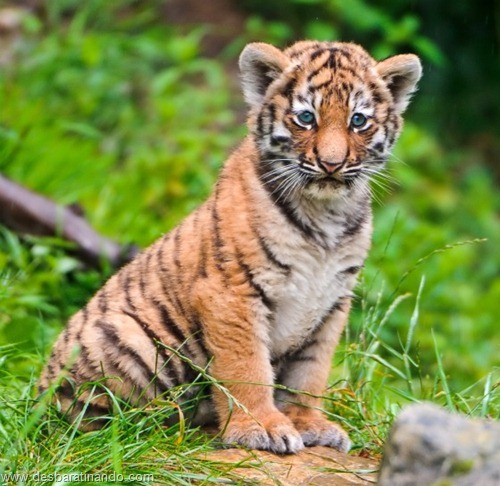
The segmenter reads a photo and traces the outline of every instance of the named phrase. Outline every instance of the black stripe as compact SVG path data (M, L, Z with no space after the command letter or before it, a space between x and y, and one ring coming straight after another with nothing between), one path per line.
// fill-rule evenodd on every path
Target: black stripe
M325 63L323 63L323 64L314 70L308 75L307 80L310 83L314 77L318 75L319 73L325 69Z
M360 230L367 220L368 216L368 212L365 208L365 210L350 218L346 222L343 233L342 232L341 238L350 237L356 235Z
M315 157L316 164L319 166L321 166L321 160L318 149L316 145L314 145L313 148L313 153Z
M121 309L123 313L135 321L142 329L144 333L145 333L155 346L163 341L159 337L149 325L137 315L125 309ZM168 359L171 357L167 355L163 355Z
M384 101L382 95L377 91L372 93L372 98L375 103L379 104L383 102Z
M259 176L270 197L274 204L292 225L298 229L306 238L311 240L324 247L325 246L326 236L323 232L318 229L308 225L299 219L294 209L283 195L282 191L287 189L286 187L280 190L277 189L279 182L270 183L263 180L263 178L270 166L261 158L258 165L258 170Z
M276 192L270 194L273 201L275 205L279 208L281 212L291 224L295 227L308 239L315 240L315 232L312 228L301 221L297 216L294 210L288 202L284 200L285 199L279 196L282 194L277 194L278 191L274 191Z
M268 107L268 114L269 118L268 123L268 129L267 134L271 134L273 131L274 127L274 123L276 119L276 108L274 104L270 104Z
M136 306L132 300L132 297L130 293L131 288L133 284L131 273L127 271L123 271L119 273L119 279L124 291L126 303L128 304L131 309L135 310Z
M193 338L193 335L190 331L187 336L184 331L171 316L167 307L155 301L155 303L161 315L162 322L167 329L171 332L174 337L179 344L177 350L179 354L194 362L196 361L196 358L200 351L207 360L208 354L203 344ZM197 376L197 372L187 363L181 360L185 376L184 377L184 381L192 382ZM197 354L193 347L194 343L200 348Z
M288 273L291 269L291 266L280 261L277 258L267 244L263 236L260 234L253 228L252 228L257 237L259 244L266 257L273 265L278 267Z
M52 360L52 356L49 361L46 366L46 367L48 374L49 381L53 378L55 377L54 368Z
M145 261L143 265L140 266L140 277L139 284L141 295L143 298L147 296L146 287L147 277L149 274L150 262L153 255L153 251L149 250L146 255Z
M302 103L306 103L307 101L307 99L299 93L296 95L296 99L298 99L298 101Z
M122 343L117 332L115 327L109 323L100 320L96 322L95 327L101 330L104 336L109 343L113 345L113 348L117 348L133 358L144 370L146 374L151 375L152 373L147 365L142 358L136 351L126 344Z
M358 273L362 268L362 266L360 265L356 265L347 268L341 271L340 273L353 275Z
M286 136L278 136L273 135L271 138L270 142L272 146L277 146L282 144L289 143L291 142L291 138Z
M101 313L106 313L108 307L107 302L107 297L105 292L105 288L103 288L99 291L98 298L98 307Z
M340 48L336 48L337 52L342 56L349 62L351 61L352 57L351 58L351 53L349 50Z
M173 254L173 259L175 266L178 271L178 273L179 277L182 271L182 267L180 259L180 252L181 234L181 230L182 224L181 224L174 230L173 241L174 241Z
M220 218L217 210L218 194L218 187L216 186L212 208L213 237L213 255L216 268L220 271L223 278L222 282L226 288L228 287L230 278L225 265L226 259L223 253L223 250L225 243L222 237L219 224L220 222Z
M241 269L243 270L246 280L254 290L259 298L268 309L271 310L274 308L275 304L266 294L263 288L256 282L255 282L252 270L248 264L243 261L243 256L240 252L236 251L236 256L237 262Z
M88 348L84 343L80 343L80 353L79 358L84 362L80 363L80 367L83 364L86 366L90 367L95 371L98 376L103 376L103 371L102 364L96 364L90 356L90 352Z
M187 339L183 331L171 316L166 306L155 301L154 300L154 304L157 308L160 313L162 323L173 335L177 342L180 344L184 343Z
M83 325L85 325L88 320L89 314L88 305L86 305L81 309L83 320ZM67 329L66 330L67 332Z
M328 69L333 70L337 69L338 65L338 61L336 56L338 52L341 52L336 48L331 48L327 49L321 49L317 51L311 55L311 61L313 61L319 57L326 52L330 51L329 57L318 67L314 70L308 75L307 80L309 82L318 74L324 69ZM331 80L329 82L324 84L330 84Z
M96 363L90 357L88 348L82 343L80 353L81 357L87 360L84 369L81 362L80 365L77 369L72 371L78 382L81 383L96 381L105 378L113 379L122 377L123 373L116 365L109 360L106 361L106 370L104 370L104 364L102 360ZM89 365L93 369L89 370Z
M196 341L203 351L204 355L209 359L212 357L212 353L209 352L205 339L203 329L203 325L201 319L195 317L191 323L193 327L194 331L192 334Z
M309 335L309 338L307 339L298 346L286 352L281 356L274 360L276 364L289 363L295 361L301 361L301 357L303 352L312 346L313 346L319 343L316 339L312 339ZM287 369L281 370L286 373Z
M101 417L104 415L109 415L110 411L109 407L106 407L93 402L91 402L86 405L85 410L85 418L96 417ZM82 410L86 403L79 400L76 402L82 404ZM104 417L102 421L107 421ZM94 423L94 421L91 422Z
M61 355L56 353L57 349L54 349L50 357L49 362L52 366L55 373L52 378L58 378L66 368L68 364L68 363L67 359L63 360ZM73 348L69 348L69 351L73 351Z
M334 50L330 50L330 55L325 65L327 67L332 70L335 70L337 67L337 62Z
M220 233L220 229L219 225L220 221L216 206L217 200L217 190L216 190L214 199L212 207L212 214L213 236L213 240L214 244L213 246L214 254L214 258L216 263L216 267L223 273L223 267L222 265L223 261L222 248L224 244L221 237Z
M350 92L353 90L353 86L351 83L344 81L343 80L340 87L342 92L343 93Z
M314 333L317 333L325 324L332 315L336 312L342 310L344 302L344 300L342 297L332 304L319 320L318 324L316 325L314 329Z
M201 277L202 278L206 278L208 277L207 270L207 255L205 243L202 237L199 241L200 243L200 258L198 267L197 272L197 276Z
M292 78L286 85L284 89L283 93L288 99L291 106L292 104L293 93L297 82L295 78Z
M69 329L67 328L66 327L62 333L63 342L67 347L69 340ZM82 312L82 316L84 320L85 321L87 320L83 317L83 313Z
M303 154L300 154L299 157L300 166L303 167L315 167L315 164L310 160ZM316 147L313 147L313 153L314 151L317 155L318 152ZM319 163L319 157L317 157L317 163Z
M253 234L254 239L258 239L257 240L262 251L265 255L267 259L275 266L283 270L287 273L291 270L291 266L280 261L266 243L265 239L259 232L254 224L250 223L250 228ZM248 204L249 197L247 189L241 175L240 174L240 179L241 187L246 199Z
M320 48L313 52L310 56L310 61L313 62L327 52L327 49L323 48Z
M98 321L96 325L103 333L105 338L110 342L112 346L118 350L122 354L126 355L133 360L136 365L141 369L149 385L157 382L164 389L161 391L167 391L172 385L172 384L164 382L161 375L155 374L148 366L143 359L137 352L137 351L121 341L119 335L114 327L110 324L104 321ZM131 376L127 374L127 379L132 380ZM174 384L178 385L179 383Z
M331 316L337 311L341 311L344 303L344 298L340 297L337 301L333 303L317 322L309 334L299 346L293 348L282 355L272 360L277 364L282 362L301 361L313 361L314 357L303 356L303 353L309 348L317 344L319 339L315 338Z
M364 93L360 91L358 91L354 93L354 104L359 108L357 109L362 109L362 107L358 103L359 99L364 97Z
M257 134L260 138L264 133L263 128L263 120L264 112L265 111L261 110L257 118Z
M191 281L191 290L198 277L205 278L207 277L206 262L207 255L206 254L206 249L204 243L203 236L203 232L199 228L199 221L201 209L199 208L194 212L193 226L193 230L196 235L199 235L198 241L199 245L199 257L196 274L195 278Z
M55 392L59 395L66 398L70 399L74 399L75 397L75 390L72 384L69 380L65 379L64 379L56 389Z
M285 51L291 58L294 58L302 56L305 52L312 50L316 50L316 49L320 48L320 43L316 41L309 41L308 44L311 43L307 47L305 51L302 47L299 50L296 46L295 48L291 47Z
M287 358L287 363L298 362L311 362L316 361L316 357L310 356L304 356L301 354L293 354Z
M159 248L156 255L158 266L161 275L160 282L165 296L168 300L175 308L178 314L185 315L185 310L183 305L172 286L168 284L170 284L172 280L169 270L164 263L164 257L163 253L164 243L167 241L168 237L165 237L165 241L163 243Z
M68 328L70 332L74 329L77 329L75 337L75 342L79 343L84 329L86 326L88 318L88 313L85 313L86 317L86 319L84 320L78 321L73 325Z
M165 365L157 373L166 373L173 386L178 385L186 380L184 375L184 377L179 374L177 369L173 365L169 365L169 362L172 358L167 349L162 345L163 341L161 339L150 326L137 315L125 310L121 311L135 321L142 329L157 350L165 360ZM181 362L184 373L186 375L185 365ZM170 371L176 376L171 376Z
M176 229L173 236L173 261L175 266L173 271L175 275L176 288L182 289L184 286L184 282L183 278L184 274L181 258L182 232L185 228L184 227L184 223L181 223ZM180 304L184 314L184 308L181 301L179 299Z

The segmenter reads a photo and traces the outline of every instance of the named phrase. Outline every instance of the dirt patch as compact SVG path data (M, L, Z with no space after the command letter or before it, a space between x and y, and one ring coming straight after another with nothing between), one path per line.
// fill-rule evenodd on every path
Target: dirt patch
M245 484L297 486L306 485L311 486L336 485L334 486L367 485L375 484L378 470L378 463L373 460L351 455L347 455L326 447L310 447L295 455L278 456L274 454L262 451L247 451L240 449L229 449L210 452L205 455L206 459L233 465L230 470L232 476L236 475Z

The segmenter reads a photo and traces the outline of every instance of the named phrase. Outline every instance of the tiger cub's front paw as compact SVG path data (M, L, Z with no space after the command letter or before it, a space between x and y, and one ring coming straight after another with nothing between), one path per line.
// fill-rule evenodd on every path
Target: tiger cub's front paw
M328 420L319 413L320 412L307 414L301 414L291 418L295 427L300 434L302 438L304 445L309 446L314 446L318 445L331 447L346 453L351 449L351 442L346 432L337 424Z
M295 428L292 423L286 416L279 412L272 412L264 417L254 418L247 415L232 419L229 424L223 436L224 442L231 444L236 444L245 446L253 449L266 450L279 454L286 454L295 453L304 448L304 444L301 435Z

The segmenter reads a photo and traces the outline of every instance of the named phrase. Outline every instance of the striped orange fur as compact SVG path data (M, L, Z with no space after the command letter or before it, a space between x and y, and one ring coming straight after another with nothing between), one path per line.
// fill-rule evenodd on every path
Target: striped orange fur
M308 445L322 444L347 451L351 445L345 431L319 413L321 395L326 387L333 352L347 320L353 288L369 250L372 228L369 176L381 171L403 124L401 116L421 74L421 65L416 55L398 55L377 63L360 47L354 44L302 41L283 51L264 43L249 44L240 55L240 66L244 93L249 106L249 135L225 163L211 197L171 232L162 237L111 278L73 318L58 339L39 383L43 392L53 383L59 383L54 397L71 420L86 407L87 428L99 426L112 407L107 393L90 394L90 387L82 387L87 381L101 383L117 396L134 404L146 403L179 385L194 382L199 374L179 353L223 383L234 398L232 406L226 395L214 386L207 406L200 406L195 419L200 422L215 418L224 427L224 441L281 453L293 453ZM285 385L275 391L273 384Z

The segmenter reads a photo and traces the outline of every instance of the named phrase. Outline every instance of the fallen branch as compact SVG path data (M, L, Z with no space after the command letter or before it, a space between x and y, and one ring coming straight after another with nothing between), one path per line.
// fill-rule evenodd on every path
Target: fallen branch
M133 258L137 251L137 247L129 245L123 246L98 234L88 223L84 218L80 207L76 205L66 207L57 204L45 197L35 193L20 185L0 175L0 223L18 233L42 236L57 236L77 244L75 251L84 262L98 267L105 259L114 267L118 267Z

